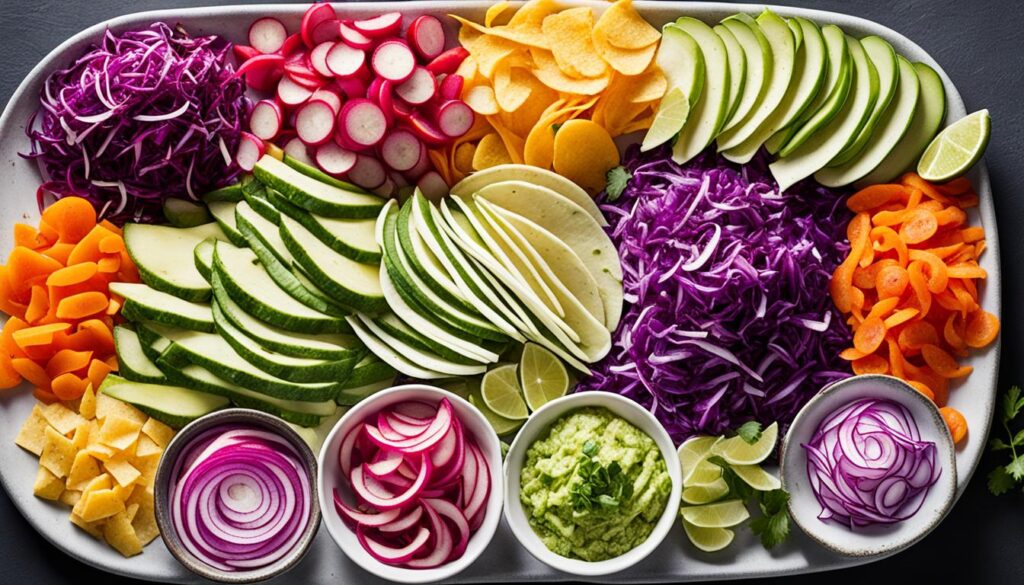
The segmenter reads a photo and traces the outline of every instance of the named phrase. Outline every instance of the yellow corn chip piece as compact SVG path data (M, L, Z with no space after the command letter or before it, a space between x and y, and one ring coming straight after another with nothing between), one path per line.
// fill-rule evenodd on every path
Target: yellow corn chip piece
M499 17L503 14L510 5L507 0L503 0L490 6L485 13L484 24L486 27L490 27L494 25Z
M74 461L77 452L72 441L48 425L46 429L46 443L40 456L40 465L46 468L56 476L62 478L67 476Z
M55 475L46 467L40 466L37 475L33 488L33 494L38 497L50 500L57 500L64 490L65 486L63 480Z
M75 490L66 490L61 493L60 498L58 498L60 502L70 507L74 507L81 498L83 492Z
M477 85L468 90L464 96L464 100L476 113L484 116L489 115L497 114L499 110L499 105L496 99L494 90L490 86L484 85Z
M82 450L77 453L67 478L67 488L74 490L85 490L89 483L101 474L101 470L99 462L86 451Z
M594 31L592 36L594 45L601 58L619 73L630 76L642 74L653 62L657 49L657 43L638 49L623 49L612 45L600 31Z
M111 415L115 415L135 421L141 426L149 417L134 407L102 393L96 396L96 418L102 421Z
M92 384L88 384L80 402L79 409L79 414L87 419L91 419L96 418L97 398L94 390Z
M130 503L126 502L126 515L129 522L132 522L134 518L140 507L139 503Z
M165 448L176 432L167 425L153 418L149 418L142 427L141 431L158 445L162 448Z
M515 27L511 25L489 27L455 15L449 15L462 24L464 29L468 27L485 36L497 37L514 44L524 45L547 49L550 45L548 40L540 31L527 27ZM460 33L460 42L465 38L471 38L468 34L464 38ZM467 50L474 51L467 46Z
M109 474L105 473L102 473L89 482L83 490L83 496L87 495L92 492L107 489L111 489L113 486L113 481Z
M610 76L584 79L576 79L568 76L561 70L550 52L533 48L531 52L535 65L532 72L541 82L557 92L584 95L594 95L599 93L608 86Z
M121 451L128 449L137 439L141 430L143 421L137 421L122 417L118 414L112 414L105 419L100 431L99 438L100 442Z
M163 449L147 435L140 435L135 448L134 458L138 459L161 455Z
M594 23L592 10L588 7L579 7L562 11L548 16L543 20L542 29L558 67L568 76L593 78L605 75L608 66L595 48L592 38Z
M83 450L100 461L106 461L115 456L118 452L118 450L107 445L97 442L93 442Z
M15 444L38 456L42 454L46 441L46 430L49 425L42 415L42 408L38 403L34 406L30 415L23 424L15 440Z
M479 170L502 164L510 164L512 160L500 136L496 132L485 136L481 139L476 148L473 159L472 164L474 170Z
M102 529L104 523L103 521L95 522L87 522L81 518L78 514L72 512L69 518L72 523L85 531L94 537L98 539L102 538L103 534Z
M92 434L98 427L95 420L87 420L77 426L72 438L72 442L76 449L80 450L85 448L89 444Z
M141 476L141 472L135 468L133 465L123 458L123 455L118 455L110 459L104 463L104 468L114 479L119 486L126 487L132 485Z
M543 20L549 15L553 13L557 10L558 6L553 0L531 0L519 8L509 21L507 27L530 31L541 34Z
M601 126L589 120L575 119L564 123L555 135L553 167L556 172L593 193L599 192L605 185L606 172L620 163L619 152L608 132Z
M488 121L501 138L512 162L516 164L522 164L523 160L522 156L525 139L517 135L505 126L498 117L489 117Z
M551 105L533 128L527 137L524 147L524 162L529 165L550 169L553 163L555 130L554 125L563 123L569 119L573 119L583 112L594 106L598 98L594 97L582 104L574 105L566 105L566 100L558 100Z
M594 28L595 32L600 31L612 45L624 49L640 49L658 42L661 36L658 30L651 25L638 14L632 4L632 0L618 0L606 9L599 19Z
M648 102L652 102L662 99L668 88L667 79L658 67L653 67L638 76L622 80L631 88L633 94L630 99L633 103Z
M133 556L142 552L142 545L137 536L126 511L122 510L115 514L105 522L103 529L103 536L107 543L114 548L124 556L127 557Z
M67 435L77 428L79 424L84 423L85 419L59 402L55 402L46 406L42 410L42 415L45 420L62 435Z
M145 545L152 541L159 533L155 518L154 505L154 494L151 487L145 489L137 488L126 502L129 506L138 506L137 510L132 520L132 524L140 541Z
M529 71L520 67L513 67L507 63L501 63L495 72L494 83L494 95L500 108L506 112L513 112L517 110L529 99L533 89L535 79Z
M124 498L118 497L121 495L113 489L102 489L89 492L85 499L85 504L80 514L83 520L87 522L91 522L110 517L125 510Z

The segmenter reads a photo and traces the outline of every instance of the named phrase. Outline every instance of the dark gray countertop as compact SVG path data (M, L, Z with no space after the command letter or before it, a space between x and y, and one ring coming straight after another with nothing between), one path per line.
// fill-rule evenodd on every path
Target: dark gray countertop
M1024 381L1024 364L1016 362L1012 353L1024 344L1024 319L1015 302L1024 291L1024 229L1024 180L1012 178L1024 165L1024 59L1024 45L1020 32L1024 27L1024 8L1010 0L902 0L895 2L872 0L772 0L781 3L847 13L871 19L904 34L928 51L942 66L959 89L969 111L988 107L993 120L993 134L986 156L996 198L1003 263L1003 358L999 389ZM985 476L995 463L986 456L960 502L941 526L921 543L893 558L827 576L832 582L885 582L897 578L922 583L1016 584L1024 581L1024 502L1018 492L995 498L986 491ZM63 40L87 26L128 12L212 4L210 0L95 0L75 2L0 0L0 37L5 55L0 72L0 104L4 104L33 65ZM4 550L0 583L73 584L100 582L109 585L130 582L92 569L54 550L18 513L0 489L0 550ZM820 583L820 575L786 579L786 583Z

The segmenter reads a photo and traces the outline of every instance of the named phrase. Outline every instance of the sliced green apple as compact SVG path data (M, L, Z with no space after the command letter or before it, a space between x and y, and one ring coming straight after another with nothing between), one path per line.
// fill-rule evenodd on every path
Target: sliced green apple
M889 43L877 36L871 36L860 40L862 45L868 57L874 65L879 77L879 96L868 119L853 142L831 161L828 166L839 166L853 159L866 145L879 121L887 110L897 91L900 71L895 51Z
M735 15L722 21L721 26L733 34L742 49L746 63L745 81L740 95L722 130L723 133L738 125L749 115L766 91L772 68L771 47L756 23L746 15Z
M704 58L700 46L694 38L672 22L663 27L662 38L655 60L658 66L665 75L669 88L679 88L687 96L692 110L696 104L703 87L705 75L705 67Z
M729 68L729 79L728 106L723 126L733 114L739 105L746 79L747 62L743 49L732 32L724 26L720 24L713 27L714 32L721 38L726 48L727 57Z
M674 24L695 40L701 49L705 66L705 78L701 94L691 109L685 124L682 128L674 145L672 158L676 163L683 164L704 150L719 133L724 123L728 108L729 86L729 73L727 48L721 38L706 24L699 20L689 17L681 17Z

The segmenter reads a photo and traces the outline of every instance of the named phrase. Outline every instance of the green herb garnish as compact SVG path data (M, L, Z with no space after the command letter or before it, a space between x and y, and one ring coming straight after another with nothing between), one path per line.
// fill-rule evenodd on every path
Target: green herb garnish
M633 484L625 475L617 461L603 467L595 457L601 447L595 441L589 440L584 444L576 471L582 480L572 487L570 493L573 506L577 512L584 512L599 507L606 509L617 508L633 496Z
M757 421L748 421L739 427L736 432L738 436L742 438L744 442L751 445L755 443L760 439L762 432L762 425Z
M606 175L606 186L605 190L608 202L614 202L619 198L633 175L621 165L609 170Z
M989 443L990 452L1010 451L1011 461L1007 464L998 466L988 474L988 488L993 495L1000 495L1014 488L1024 480L1024 454L1018 454L1017 448L1024 447L1024 429L1015 433L1012 429L1013 423L1024 407L1024 399L1020 386L1013 386L1004 394L1000 410L1000 420L1006 436L1009 442L994 436Z

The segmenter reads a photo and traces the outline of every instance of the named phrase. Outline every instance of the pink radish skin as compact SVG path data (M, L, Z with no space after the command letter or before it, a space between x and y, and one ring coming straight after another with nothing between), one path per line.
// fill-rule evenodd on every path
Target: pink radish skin
M307 148L304 142L296 136L287 141L283 149L287 157L289 157L311 166L315 166L315 161L309 156Z
M433 74L423 67L416 67L412 75L404 82L395 86L395 93L407 103L411 105L420 105L425 103L432 99L437 92L437 85Z
M460 98L464 87L464 79L461 75L455 74L451 74L444 77L439 86L438 92L443 100L455 100Z
M256 163L265 153L266 148L264 142L254 135L247 132L241 132L239 146L235 157L238 165L242 170L248 172L252 171Z
M266 54L274 53L280 50L288 36L287 30L281 21L275 18L268 17L258 19L251 24L248 31L248 40L250 45L261 53Z
M285 61L284 57L277 55L257 55L242 63L236 71L235 76L245 75L246 84L251 88L258 91L272 91L283 75L282 67Z
M466 103L459 100L450 100L440 105L435 114L435 121L438 128L442 133L450 138L457 138L464 135L473 125L475 119L475 115L473 111Z
M407 180L414 183L428 171L432 170L432 165L430 161L425 148L424 147L420 158L414 166L403 174Z
M356 153L345 149L332 142L329 142L318 147L315 160L317 165L326 173L336 176L340 176L350 171L355 164L357 157Z
M409 120L417 111L415 107L398 98L392 98L392 109L396 118L403 120Z
M393 126L395 122L395 117L393 91L393 86L390 82L377 77L374 81L380 81L376 93L372 95L368 93L372 100L375 98L376 103L380 106L385 116L389 128Z
M330 42L326 42L316 45L309 54L309 59L312 69L322 76L329 78L333 78L334 74L327 65L326 58L327 54L336 43Z
M394 181L389 177L387 177L382 185L377 188L370 190L375 194L381 197L386 198L390 198L394 192L396 187Z
M469 55L468 50L462 47L455 47L442 53L434 59L427 65L427 69L436 75L447 74L451 74L455 72L461 64Z
M380 107L366 98L351 100L345 104L339 116L340 125L345 138L355 144L365 148L375 146L383 139L387 129L387 121Z
M365 50L371 48L374 43L372 39L361 32L351 27L344 23L339 23L339 30L341 38L345 43L354 48Z
M383 165L373 157L358 154L356 162L352 169L347 174L349 180L357 185L366 189L376 189L385 183L387 176Z
M250 115L249 123L249 127L252 134L263 140L272 140L277 137L281 130L283 122L283 115L280 106L275 102L271 100L260 100L253 108Z
M404 42L397 40L389 40L379 45L374 51L371 62L374 72L385 79L397 83L405 82L413 73L417 64L411 50Z
M294 33L286 38L280 49L276 52L279 54L287 58L300 50L304 45L301 35L298 33Z
M325 21L337 19L337 15L330 3L318 3L311 6L304 14L301 23L300 30L302 38L307 47L311 49L318 43L313 42L312 34L315 27Z
M400 12L390 12L369 19L352 22L352 27L367 36L373 38L381 38L395 35L401 30L402 16Z
M244 62L261 54L258 50L250 46L244 45L233 45L232 49L236 57L240 62Z
M408 29L406 36L412 46L422 59L429 61L437 57L443 52L446 41L444 29L440 20L430 15L422 15L413 20Z
M336 79L335 84L338 89L349 99L353 99L365 97L367 93L367 86L361 79L354 77L342 79Z
M381 159L390 169L401 172L405 172L414 168L424 154L424 148L422 143L411 131L400 129L392 132L381 142L380 151Z
M429 121L419 112L414 112L407 118L406 122L411 130L424 142L429 145L439 146L449 143L450 139Z
M355 76L365 64L366 56L365 52L351 47L343 43L335 43L326 54L326 64L329 70L333 72L337 77L344 78Z
M303 59L294 61L287 62L284 67L285 74L293 81L297 84L312 90L315 90L327 84L329 80L318 73Z
M325 42L332 42L340 39L339 21L335 20L325 20L317 25L313 30L311 34L311 41L316 45Z
M335 91L328 89L319 89L310 96L310 101L319 100L323 101L329 104L336 115L340 112L343 102L341 96Z
M440 202L449 192L449 187L440 174L433 170L430 170L417 180L417 187L429 201Z
M330 104L322 100L311 100L301 106L296 115L295 127L299 138L308 145L317 146L328 142L334 134L336 120L335 113Z
M277 98L283 104L289 106L297 106L307 101L314 91L294 82L290 77L285 77L277 84Z

